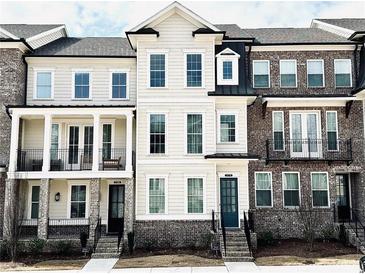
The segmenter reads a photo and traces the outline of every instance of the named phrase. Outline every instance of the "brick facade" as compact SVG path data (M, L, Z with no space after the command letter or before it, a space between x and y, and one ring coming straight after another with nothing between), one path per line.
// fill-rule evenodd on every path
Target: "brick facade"
M5 193L5 186L6 180L5 178L6 174L1 172L0 173L0 220L4 220L4 211ZM0 225L0 239L2 238L3 234L3 225Z

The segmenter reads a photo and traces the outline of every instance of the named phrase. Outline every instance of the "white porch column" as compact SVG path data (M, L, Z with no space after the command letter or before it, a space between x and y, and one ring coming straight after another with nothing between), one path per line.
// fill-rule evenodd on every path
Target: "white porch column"
M18 150L19 134L19 127L20 115L16 114L12 114L11 134L10 150L9 163L9 172L14 172L16 171Z
M99 149L100 130L100 115L98 114L94 114L94 118L93 135L93 156L92 171L98 171L99 169L99 154L100 156Z
M133 170L132 165L132 151L133 145L132 141L133 137L133 114L131 111L128 115L127 113L126 126L126 169L124 170L128 171L132 171Z
M44 117L44 138L43 157L43 164L42 171L44 172L48 172L50 169L50 158L51 138L52 121L52 117L50 114L46 114Z

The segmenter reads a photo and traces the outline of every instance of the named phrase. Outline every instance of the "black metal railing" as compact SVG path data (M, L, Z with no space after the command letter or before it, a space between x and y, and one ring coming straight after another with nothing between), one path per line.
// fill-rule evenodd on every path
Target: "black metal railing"
M338 139L331 141L324 139L309 139L282 139L276 140L270 139L266 140L266 161L278 161L301 160L314 160L337 161L345 161L351 164L352 160L352 139Z
M108 147L100 149L99 154L99 166L100 170L125 170L126 156L126 149L124 148L106 148Z
M43 149L18 149L17 152L17 171L42 171L43 161Z
M224 218L223 210L221 210L220 217L221 228L223 241L224 253L225 255L226 253L226 229L225 225Z
M93 161L93 151L92 147L90 148L85 148L83 149L76 147L72 148L62 149L50 149L50 171L63 171L84 170L91 170Z
M38 232L38 219L24 219L19 221L19 234L20 238L25 239L37 238Z
M212 231L215 233L217 232L216 223L215 213L213 209L212 211L212 215L211 226Z
M248 220L246 216L246 212L244 211L243 210L244 224L244 230L246 238L247 244L249 249L250 255L252 255L252 251L251 238L251 233Z
M118 232L118 244L117 248L118 252L120 252L120 248L121 240L123 239L124 231L124 218L121 218Z
M95 236L94 235L94 240L93 251L95 252L98 242L101 236L101 218L98 218L97 224L95 228L94 234Z
M89 219L87 218L72 218L68 219L48 219L48 238L57 238L55 239L64 238L79 238L81 233L85 233L89 236Z
M349 226L352 228L355 233L356 237L359 239L365 239L365 227L362 221L361 220L360 212L359 212L356 210L351 208L351 217L349 221L348 222Z

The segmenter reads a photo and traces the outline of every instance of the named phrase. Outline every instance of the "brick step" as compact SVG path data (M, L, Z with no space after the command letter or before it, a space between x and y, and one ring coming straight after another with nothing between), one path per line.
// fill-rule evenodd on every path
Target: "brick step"
M111 248L100 246L98 245L95 251L95 253L118 253L118 249L116 248Z
M245 257L223 257L223 260L226 262L252 262L254 261L253 257L249 256Z
M115 242L98 242L97 247L101 246L99 247L112 248L117 248L117 242L113 243ZM122 246L122 243L121 244Z
M230 246L226 246L226 251L229 252L243 252L241 251L247 252L249 251L248 247L244 247Z
M97 259L98 257L99 259L106 258L119 258L120 256L120 254L118 253L93 253L91 256L91 258Z
M231 246L232 247L248 247L248 246L247 242L241 241L227 241L226 244L227 247Z
M235 243L247 243L246 239L242 237L232 237L228 238L227 236L226 241L226 243L230 242ZM223 240L223 236L221 239Z
M118 241L118 238L116 237L101 237L98 242L99 243L116 243L117 245Z
M247 250L248 251L243 252L245 251L237 251L239 252L233 251L226 251L224 254L225 257L249 257L250 255L249 251Z

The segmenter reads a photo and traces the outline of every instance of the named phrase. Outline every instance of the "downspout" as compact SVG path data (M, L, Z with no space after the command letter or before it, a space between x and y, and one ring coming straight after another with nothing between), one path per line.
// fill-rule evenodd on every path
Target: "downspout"
M246 87L246 91L248 90L251 83L251 71L250 56L252 48L252 47L251 43L248 47L249 47L249 49L247 53L247 74Z
M24 55L22 58L23 60L24 65L25 63L25 75L24 92L24 98L23 105L25 106L27 103L27 88L28 72L28 64L26 60L26 58Z
M359 70L357 55L358 48L358 44L356 44L355 47L353 54L354 56L354 62L355 78L355 82L357 85L358 81L358 68Z

